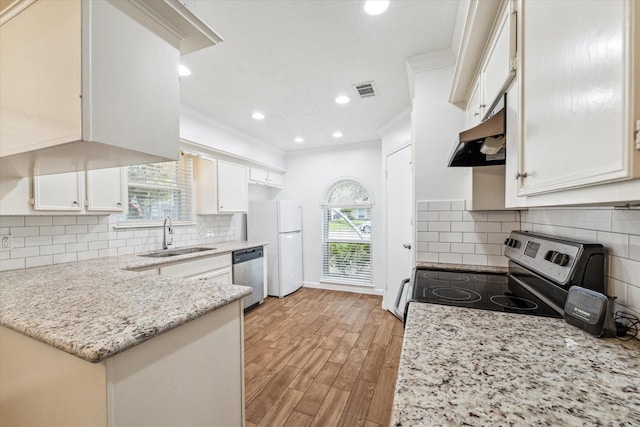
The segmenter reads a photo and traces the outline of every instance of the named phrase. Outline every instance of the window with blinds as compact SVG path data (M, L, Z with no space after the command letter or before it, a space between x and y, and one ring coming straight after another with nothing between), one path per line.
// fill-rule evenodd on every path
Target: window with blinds
M192 221L193 209L192 185L193 181L193 157L186 154L181 154L179 161L128 166L128 214L121 216L121 221L143 223L161 221L167 216L171 217L173 221Z
M371 213L372 201L365 187L360 183L352 179L343 179L331 185L326 192L324 197L322 233L323 239L323 281L354 284L372 284L372 276Z

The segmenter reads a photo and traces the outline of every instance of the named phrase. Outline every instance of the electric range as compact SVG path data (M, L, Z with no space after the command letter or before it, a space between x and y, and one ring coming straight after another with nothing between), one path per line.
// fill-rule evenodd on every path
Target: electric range
M605 289L604 262L604 247L599 244L580 242L522 231L512 231L504 243L504 254L508 259L508 271L504 273L492 273L466 266L461 269L422 267L414 268L410 278L404 281L396 298L395 315L404 320L410 302L437 304L538 316L562 318L569 288L575 284L604 294Z

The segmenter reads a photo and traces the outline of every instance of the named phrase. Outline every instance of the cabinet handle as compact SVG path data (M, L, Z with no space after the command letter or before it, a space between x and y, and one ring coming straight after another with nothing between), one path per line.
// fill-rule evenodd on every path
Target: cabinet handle
M486 104L482 104L481 103L480 108L485 108L486 106Z
M528 173L524 172L523 173L517 172L515 176L516 181L517 180L521 178L526 178L528 175Z
M119 207L122 207L122 203L121 202L117 202L117 204L115 204Z
M480 115L480 113L479 112L475 112L474 115L474 117L476 117Z
M403 243L403 248L407 249L411 249L411 244L405 243L404 245Z
M78 201L74 201L71 203L75 206L79 206L79 202Z

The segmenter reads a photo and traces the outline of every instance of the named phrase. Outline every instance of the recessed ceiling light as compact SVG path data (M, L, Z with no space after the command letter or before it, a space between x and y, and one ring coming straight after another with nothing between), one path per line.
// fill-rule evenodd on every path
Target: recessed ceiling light
M180 64L178 68L179 74L181 76L187 76L191 75L191 72L189 68L181 64Z
M265 115L263 113L259 112L254 112L251 117L257 120L261 120L265 119Z
M368 15L375 16L379 15L385 12L389 8L390 4L390 0L367 0L364 4L364 10Z
M335 138L341 138L343 135L343 133L339 131L336 131L331 135Z
M341 96L336 97L335 102L339 104L345 104L350 102L350 98L348 96L344 95L339 95Z
M297 143L303 143L304 141L305 140L301 137L297 137L293 140Z

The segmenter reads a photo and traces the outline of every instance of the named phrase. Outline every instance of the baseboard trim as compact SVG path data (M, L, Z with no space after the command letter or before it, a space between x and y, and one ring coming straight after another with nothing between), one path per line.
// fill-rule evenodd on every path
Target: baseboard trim
M357 293L373 295L383 295L383 290L370 287L364 287L355 285L339 284L324 283L312 282L304 282L302 287L310 288L331 290Z

